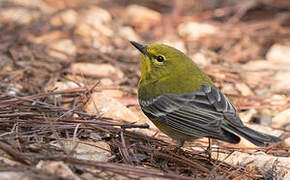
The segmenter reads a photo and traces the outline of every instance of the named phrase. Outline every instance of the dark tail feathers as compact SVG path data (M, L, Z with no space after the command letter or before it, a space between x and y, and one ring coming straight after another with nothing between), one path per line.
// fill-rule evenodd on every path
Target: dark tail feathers
M254 144L258 146L262 147L266 145L265 143L276 143L281 141L281 139L277 137L273 136L258 132L249 128L245 126L239 127L241 126L237 127L233 126L234 125L224 123L223 125L225 130L227 130L231 132L239 135L245 138Z

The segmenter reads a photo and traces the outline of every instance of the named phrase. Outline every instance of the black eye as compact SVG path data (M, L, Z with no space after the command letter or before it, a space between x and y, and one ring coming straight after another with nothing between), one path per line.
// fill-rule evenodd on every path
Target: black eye
M164 60L165 59L161 56L157 56L156 59L158 62L163 62Z

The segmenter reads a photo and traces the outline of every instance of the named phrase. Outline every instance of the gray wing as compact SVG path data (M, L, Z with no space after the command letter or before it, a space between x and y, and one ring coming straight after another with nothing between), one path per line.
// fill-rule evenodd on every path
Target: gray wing
M178 95L168 94L159 96L155 98L147 100L142 100L142 98L139 100L143 111L149 118L159 121L166 124L175 130L190 136L201 137L222 137L224 132L221 128L222 124L225 119L231 123L240 126L244 126L240 120L234 107L227 98L218 88L209 86L204 84L199 91Z

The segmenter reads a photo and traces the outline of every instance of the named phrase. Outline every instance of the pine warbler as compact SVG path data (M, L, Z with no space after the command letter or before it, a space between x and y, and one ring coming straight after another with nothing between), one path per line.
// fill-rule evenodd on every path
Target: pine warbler
M268 143L275 143L281 141L280 138L258 132L249 128L244 125L239 117L236 109L224 94L214 85L212 81L205 73L201 71L193 61L182 52L172 47L162 44L155 44L143 45L131 40L131 44L141 52L142 59L141 66L141 77L138 86L138 100L145 115L164 133L178 142L178 147L182 147L185 141L192 141L198 138L204 137L213 138L235 144L240 142L239 135L245 138L257 146L264 146Z

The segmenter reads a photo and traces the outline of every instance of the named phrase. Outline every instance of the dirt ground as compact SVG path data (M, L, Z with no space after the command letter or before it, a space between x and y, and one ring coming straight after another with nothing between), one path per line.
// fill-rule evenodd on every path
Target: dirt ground
M0 0L0 179L166 179L290 179L290 14L290 1L282 0L198 0L194 1L178 0L69 0ZM182 149L176 150L176 143L161 132L142 114L137 99L137 86L140 75L140 53L128 42L132 40L147 44L156 42L168 44L186 53L204 71L213 79L216 85L228 96L239 111L240 116L246 125L254 129L282 138L283 142L265 147L256 147L244 139L237 145L212 140L211 156L209 160L207 150L208 142L206 138L186 143Z

